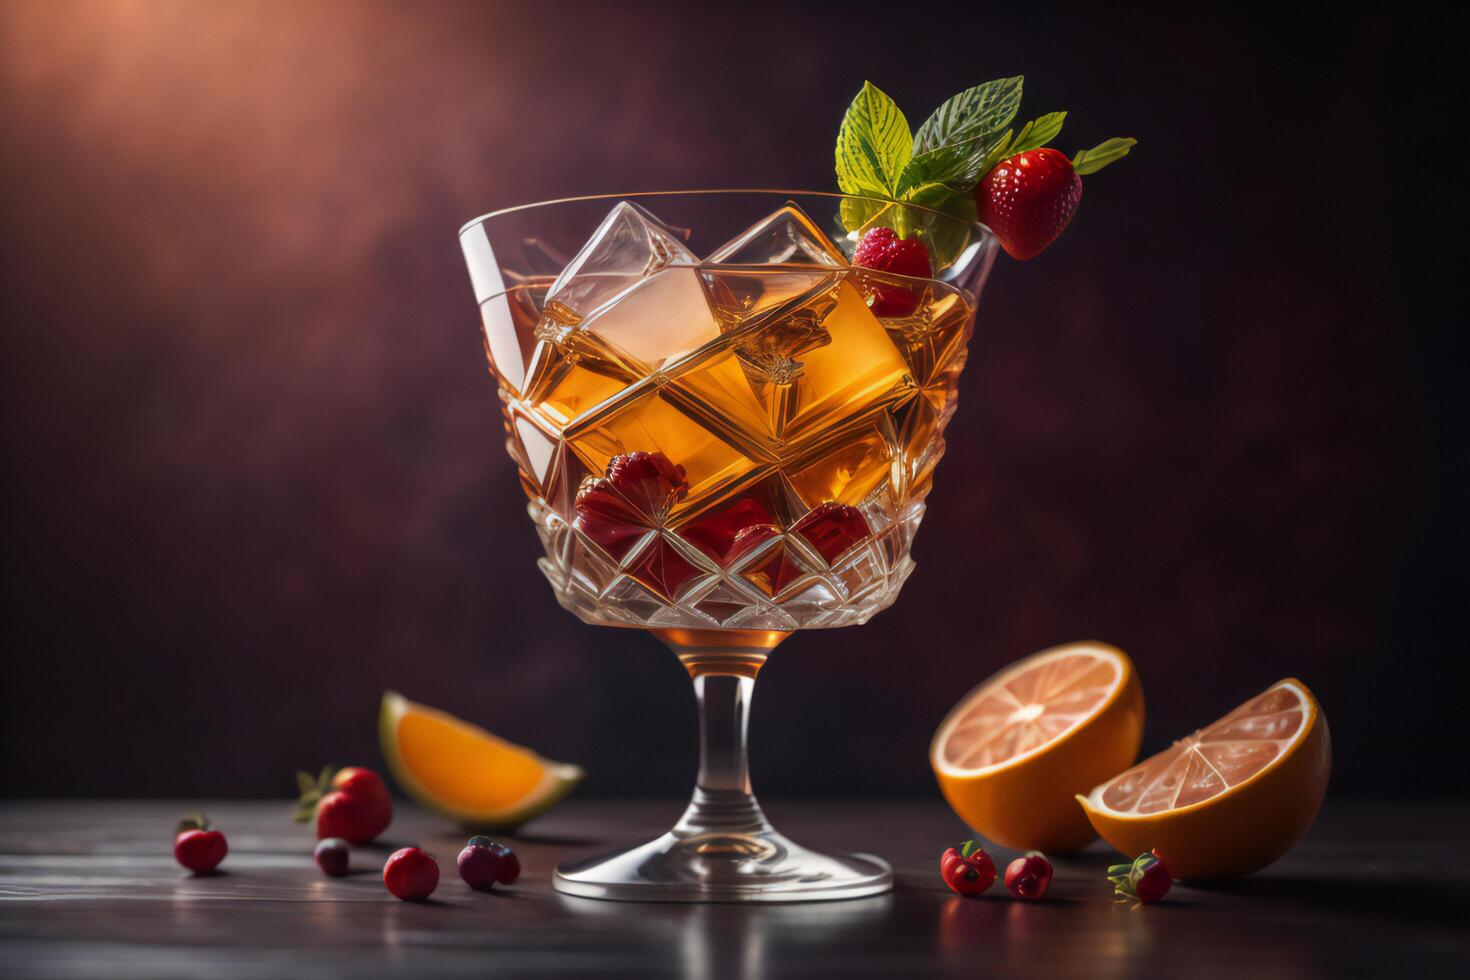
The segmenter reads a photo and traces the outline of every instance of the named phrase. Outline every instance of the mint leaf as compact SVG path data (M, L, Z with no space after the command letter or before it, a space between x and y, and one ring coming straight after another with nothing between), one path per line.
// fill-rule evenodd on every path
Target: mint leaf
M1024 125L1004 154L1008 156L1043 147L1059 134L1066 116L1066 111L1049 113Z
M1077 151L1072 161L1075 172L1081 176L1094 173L1128 154L1137 141L1132 138L1112 138L1090 150Z
M1012 121L1019 109L1022 93L1023 75L990 81L966 90L947 100L923 123L914 140L913 152L915 156L946 146L966 142L1002 129Z
M907 120L894 101L870 82L865 82L863 88L848 108L840 128L835 153L838 184L843 193L891 196L896 193L899 178L913 153L913 144Z

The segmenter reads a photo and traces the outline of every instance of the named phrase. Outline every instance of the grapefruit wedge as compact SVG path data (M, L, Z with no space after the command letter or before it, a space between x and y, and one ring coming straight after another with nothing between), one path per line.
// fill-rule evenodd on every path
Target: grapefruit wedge
M1078 797L1092 825L1107 842L1128 856L1156 849L1176 878L1207 879L1239 876L1263 868L1281 857L1310 827L1323 801L1332 762L1327 722L1312 694L1301 681L1288 677L1200 731Z
M1121 650L1100 642L1082 642L1051 648L1014 663L970 691L942 722L931 744L930 761L943 794L960 818L984 837L1008 848L1064 853L1079 850L1096 836L1073 796L1135 761L1143 730L1143 695L1132 662Z
M546 759L449 714L406 699L394 691L384 693L379 720L380 743L390 771L402 789L416 801L471 829L509 830L546 811L569 793L584 775L579 767Z

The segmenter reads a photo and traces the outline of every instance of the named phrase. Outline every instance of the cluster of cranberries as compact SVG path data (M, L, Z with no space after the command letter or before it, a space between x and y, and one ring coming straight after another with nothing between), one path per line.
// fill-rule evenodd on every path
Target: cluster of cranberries
M994 862L978 843L972 840L943 852L940 859L941 876L950 889L961 896L970 897L980 895L992 886L997 875ZM1109 880L1114 884L1116 893L1139 904L1152 904L1162 899L1172 885L1172 876L1156 852L1147 852L1130 863L1109 868ZM1049 860L1040 852L1032 851L1013 860L1007 867L1004 878L1005 886L1015 898L1032 901L1043 899L1052 880L1053 869Z
M303 775L303 791L298 819L314 819L318 841L312 855L322 873L335 878L349 874L351 847L372 842L389 826L392 818L392 801L386 786L376 773L361 767L349 767L333 775L329 769L316 779ZM460 876L472 889L483 890L516 882L521 870L519 858L510 847L479 835L472 837L457 857ZM389 892L404 901L425 900L437 889L440 873L435 857L420 848L410 846L394 851L383 866L383 881ZM182 819L175 832L174 852L177 863L197 875L213 872L229 851L223 833L211 828L203 814Z
M457 863L460 877L473 889L485 891L497 884L506 885L513 883L520 874L520 861L512 849L487 837L478 835L471 838L458 855ZM383 874L385 886L397 898L408 901L428 899L438 885L440 873L435 857L417 847L406 847L392 853L384 867Z
M663 453L636 451L611 458L603 477L585 479L576 497L572 524L620 563L649 530L664 527L672 508L687 495L689 488L685 468L670 461ZM751 491L715 512L682 526L680 536L724 568L782 531L769 500L761 501L759 491ZM856 507L829 500L811 510L791 527L791 533L804 539L829 565L871 533L865 518ZM701 571L661 537L633 564L631 574L670 599ZM793 567L777 573L778 589L797 574Z

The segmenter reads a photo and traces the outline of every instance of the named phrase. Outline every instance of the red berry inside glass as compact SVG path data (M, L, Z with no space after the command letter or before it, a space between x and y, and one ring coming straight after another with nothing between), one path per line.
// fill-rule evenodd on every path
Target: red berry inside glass
M385 885L394 896L406 902L427 899L437 887L440 874L438 866L431 855L417 847L405 847L393 853L384 865L383 876Z
M932 265L926 246L916 238L903 239L890 227L874 227L866 232L854 254L853 265L895 275L923 279L932 277ZM870 308L875 315L881 317L901 317L913 315L922 301L921 289L886 279L867 282Z

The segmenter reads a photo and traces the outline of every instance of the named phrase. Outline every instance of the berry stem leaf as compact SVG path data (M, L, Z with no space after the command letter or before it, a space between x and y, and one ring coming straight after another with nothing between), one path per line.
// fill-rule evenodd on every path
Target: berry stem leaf
M203 812L187 816L180 820L176 826L175 835L191 830L209 830L211 825L207 816Z
M865 81L864 86L848 108L840 127L835 152L835 159L839 186L843 193L895 197L899 178L913 153L913 143L908 122L895 102L870 82Z
M979 845L972 839L963 843L960 852L961 856L967 858L980 849Z
M1046 114L1025 124L1016 136L1004 150L1002 156L996 160L1023 152L1041 148L1059 135L1067 114L1064 110Z
M1111 163L1128 155L1137 140L1132 138L1112 138L1091 149L1078 151L1074 156L1072 161L1075 172L1079 175L1086 175L1094 173Z

